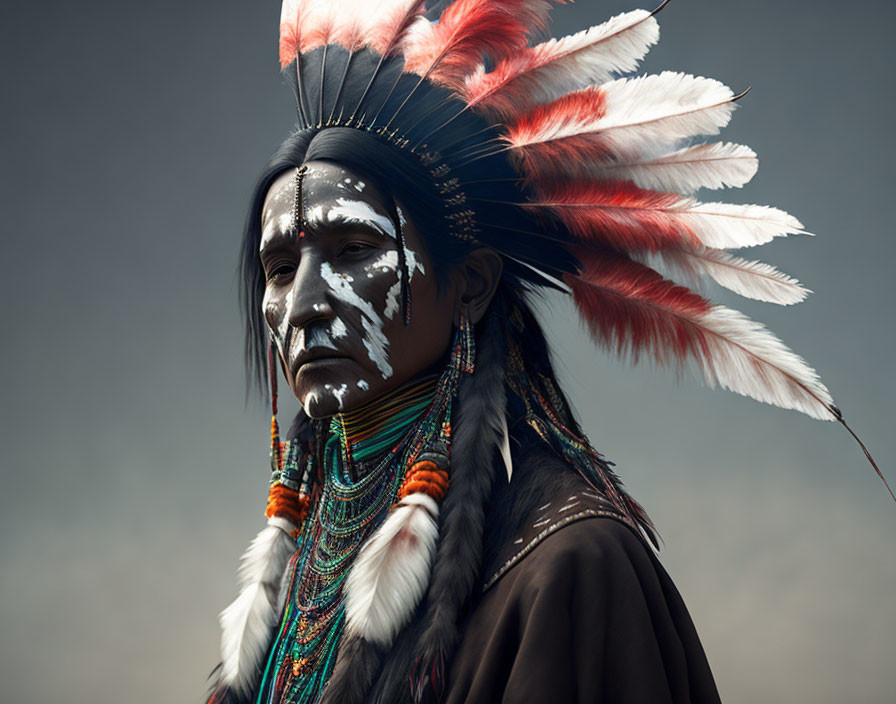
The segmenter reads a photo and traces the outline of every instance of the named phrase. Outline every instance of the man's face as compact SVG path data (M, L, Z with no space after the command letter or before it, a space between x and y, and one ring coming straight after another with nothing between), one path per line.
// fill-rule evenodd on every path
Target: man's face
M269 187L262 213L260 255L266 279L263 303L265 318L276 339L289 385L310 417L319 418L358 408L430 367L444 354L449 344L454 314L453 286L447 285L440 292L422 238L400 208L366 179L330 162L308 162L302 181L303 237L294 231L295 169L282 173ZM412 303L411 324L404 325L401 306L400 230L404 239L404 257Z

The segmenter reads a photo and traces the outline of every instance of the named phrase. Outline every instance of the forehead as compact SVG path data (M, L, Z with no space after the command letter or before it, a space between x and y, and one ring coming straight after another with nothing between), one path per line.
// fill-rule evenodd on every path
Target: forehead
M367 178L337 164L319 161L305 163L305 171L302 181L302 200L306 212L318 206L329 209L341 204L352 203L362 206L359 210L386 216L390 211L388 199ZM295 195L295 169L290 168L281 173L271 184L266 194L262 212L262 227L272 218L277 218L293 210Z

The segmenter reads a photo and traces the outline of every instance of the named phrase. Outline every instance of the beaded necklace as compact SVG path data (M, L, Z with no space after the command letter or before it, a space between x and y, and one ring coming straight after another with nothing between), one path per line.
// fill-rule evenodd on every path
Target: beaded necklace
M299 548L288 566L291 576L282 620L271 650L259 689L258 704L310 704L318 699L333 669L345 621L343 588L348 572L363 544L387 516L406 477L406 469L428 441L446 430L442 426L450 415L453 379L448 374L440 378L432 377L400 389L377 401L376 406L333 418L322 454L323 483L318 500L298 539ZM286 453L295 452L291 442Z

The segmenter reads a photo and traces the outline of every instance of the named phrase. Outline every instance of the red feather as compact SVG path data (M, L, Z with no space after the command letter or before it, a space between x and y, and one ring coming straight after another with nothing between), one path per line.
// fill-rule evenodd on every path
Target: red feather
M838 417L829 392L819 379L817 373L760 324L731 309L712 304L687 289L661 277L657 272L620 254L574 251L583 266L580 276L566 274L564 281L570 286L579 311L597 343L622 355L628 354L637 362L642 353L648 352L660 363L677 362L680 366L689 360L696 362L709 386L719 386L770 404L798 410L818 419L835 421Z
M706 349L703 335L693 320L710 309L709 302L686 288L665 279L655 271L620 254L604 253L598 254L577 252L584 268L579 276L567 274L563 279L572 290L575 302L597 343L622 355L629 353L635 362L643 351L650 352L659 363L667 363L673 358L681 364L688 356Z
M363 37L361 28L358 23L347 23L333 32L332 41L339 44L351 52L355 52L359 50L363 47Z
M419 18L425 8L425 0L406 0L400 2L387 13L385 19L379 22L368 31L364 39L376 52L385 57L392 53L413 23Z
M486 55L498 60L525 50L530 31L546 29L549 0L457 0L446 8L437 22L433 24L421 19L410 32L404 48L405 70L456 89L460 90L466 77L472 73Z
M641 189L628 182L578 182L566 184L555 182L549 189L541 190L537 201L523 205L528 210L538 212L547 208L575 235L587 243L607 246L619 251L657 251L667 248L678 248L684 244L699 245L699 240L677 214L677 210L686 200L677 195Z
M296 25L284 23L280 27L279 50L279 61L282 70L295 59L299 44L299 38Z
M560 165L607 161L612 158L612 151L593 135L561 136L567 131L587 121L595 121L603 118L606 112L606 99L600 88L588 88L567 95L547 105L539 105L511 125L505 138L512 150L512 155L528 176L539 180L555 176L561 171ZM556 134L559 138L551 139Z
M315 33L319 36L319 32L315 32L315 25L320 24L319 11L309 0L292 0L292 2L284 2L282 10L285 14L281 16L279 50L279 58L282 69L295 60L297 54L304 53L309 50L309 42Z

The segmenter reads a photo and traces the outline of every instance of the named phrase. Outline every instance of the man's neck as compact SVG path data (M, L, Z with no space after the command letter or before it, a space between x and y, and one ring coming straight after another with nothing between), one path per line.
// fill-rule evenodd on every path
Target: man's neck
M383 395L362 407L339 415L334 420L334 428L341 437L348 456L355 462L365 463L393 450L406 434L408 429L424 414L432 401L439 378L433 375L414 379Z

